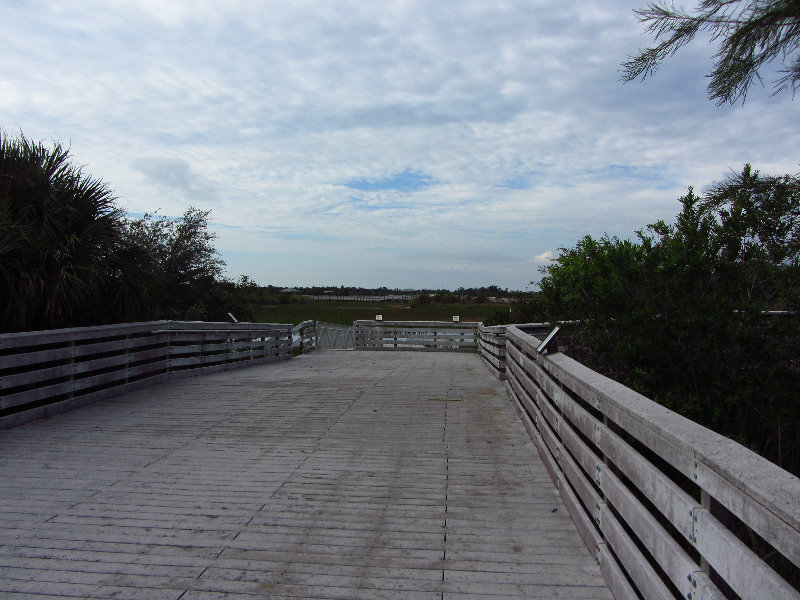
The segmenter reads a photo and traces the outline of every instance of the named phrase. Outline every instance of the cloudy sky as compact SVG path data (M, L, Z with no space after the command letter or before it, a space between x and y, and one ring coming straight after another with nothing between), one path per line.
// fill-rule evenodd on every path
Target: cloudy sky
M684 49L644 83L620 84L620 63L649 42L633 13L645 0L405 0L359 1L0 0L0 129L70 146L75 161L107 182L131 216L147 212L176 217L192 206L208 211L229 276L249 275L261 284L452 288L492 285L525 290L547 259L587 234L627 236L657 219L671 220L678 210L677 198L692 184L698 191L748 162L765 173L797 173L800 139L796 116L800 104L787 93L772 97L770 87L753 89L745 105L719 108L707 99L706 78L714 49L702 41Z

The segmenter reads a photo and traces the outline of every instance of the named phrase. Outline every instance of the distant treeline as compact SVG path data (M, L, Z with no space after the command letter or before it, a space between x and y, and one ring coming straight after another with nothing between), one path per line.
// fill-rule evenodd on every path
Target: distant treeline
M465 288L461 287L454 291L445 289L430 289L426 288L410 289L391 288L383 287L373 288L338 286L329 287L321 286L299 287L281 288L281 292L302 294L315 297L327 296L344 297L350 297L354 296L367 297L383 296L389 299L396 297L408 298L423 295L434 297L439 296L457 299L466 298L510 297L516 293L494 285L490 286ZM278 289L273 286L266 286L271 290Z
M481 303L501 301L517 296L518 292L511 292L493 285L484 287L468 288L461 287L454 291L443 289L392 289L384 287L376 288L348 287L343 286L335 287L314 286L306 287L282 287L270 285L264 286L251 285L247 290L246 296L250 301L259 304L282 304L309 300L314 301L387 302L417 302L421 303L432 302L446 304L469 303Z

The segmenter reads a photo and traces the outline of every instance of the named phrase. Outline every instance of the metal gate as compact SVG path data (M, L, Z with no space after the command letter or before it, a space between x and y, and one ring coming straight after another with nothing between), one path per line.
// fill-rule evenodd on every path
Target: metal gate
M317 321L316 330L316 347L318 351L333 349L354 349L355 345L354 327Z

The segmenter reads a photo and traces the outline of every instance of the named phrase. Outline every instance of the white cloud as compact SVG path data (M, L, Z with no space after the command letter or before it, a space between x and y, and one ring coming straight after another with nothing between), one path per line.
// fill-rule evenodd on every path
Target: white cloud
M528 257L543 248L570 247L584 234L626 236L653 221L672 218L687 185L704 186L749 162L766 172L796 172L800 135L793 126L796 107L789 96L772 97L755 89L745 107L717 108L704 97L709 47L689 46L645 83L620 84L620 63L646 41L631 11L644 2L528 1L433 3L417 0L368 3L351 1L243 2L71 2L0 5L4 50L0 57L0 127L39 139L60 139L69 144L77 161L108 182L129 211L180 215L190 203L208 211L220 234L218 245L233 274L248 273L261 283L451 287L494 284L519 289L538 276ZM392 179L416 173L419 185Z

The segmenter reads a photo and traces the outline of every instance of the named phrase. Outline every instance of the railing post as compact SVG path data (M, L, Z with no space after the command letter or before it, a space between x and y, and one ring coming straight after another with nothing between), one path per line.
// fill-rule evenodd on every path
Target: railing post
M71 339L69 344L70 350L70 354L69 363L72 367L70 371L69 379L70 383L70 390L68 394L68 398L73 398L75 395L75 388L76 360L76 349L75 338Z
M126 342L125 349L126 358L125 369L125 374L123 380L126 390L129 383L130 377L131 351L131 338L130 334L126 334L124 338Z
M202 374L206 360L205 353L204 351L207 344L207 334L203 331L200 336L199 353L199 363Z
M167 365L166 372L168 376L171 372L172 365L173 343L173 332L169 331L167 334Z
M712 499L708 492L705 489L701 488L701 506L711 513L711 507ZM703 571L707 576L711 576L711 569L709 564L705 556L701 555L700 558L700 565Z

